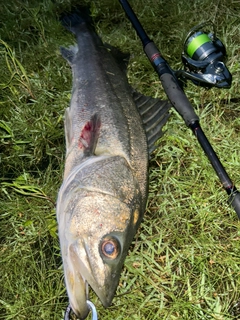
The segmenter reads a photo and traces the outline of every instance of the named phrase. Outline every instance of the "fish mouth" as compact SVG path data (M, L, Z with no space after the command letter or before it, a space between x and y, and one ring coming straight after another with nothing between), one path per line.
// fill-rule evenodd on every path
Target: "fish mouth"
M69 264L65 273L65 281L68 293L71 308L74 313L80 320L84 320L87 316L89 312L89 308L87 304L88 290L88 284L86 280L82 277L79 271L74 268L71 268L71 272L69 267L73 267L73 263L69 266Z
M88 286L90 285L93 290L101 301L104 307L108 307L111 305L118 283L118 277L115 277L113 284L111 281L111 286L107 285L106 278L102 283L97 277L101 278L101 274L98 273L91 264L88 257L88 254L86 245L83 246L82 250L78 250L79 247L75 244L71 244L69 248L69 258L67 261L67 270L65 273L65 280L66 284L71 308L78 318L82 320L86 318L89 312L89 308L87 304L88 296Z

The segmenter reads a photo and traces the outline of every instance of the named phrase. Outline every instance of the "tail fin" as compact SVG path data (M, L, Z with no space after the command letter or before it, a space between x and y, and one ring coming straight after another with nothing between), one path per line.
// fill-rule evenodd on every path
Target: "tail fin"
M91 26L92 24L92 19L90 15L90 11L89 8L85 7L79 7L75 9L74 12L67 14L62 14L60 18L60 20L63 26L74 34L78 33L77 32L77 29L83 24L88 24L86 25Z

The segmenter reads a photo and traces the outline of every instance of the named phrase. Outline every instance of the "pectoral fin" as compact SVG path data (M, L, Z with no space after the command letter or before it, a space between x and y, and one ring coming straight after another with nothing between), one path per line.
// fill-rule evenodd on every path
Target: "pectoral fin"
M86 122L84 126L81 130L78 141L78 147L83 150L83 151L85 155L89 155L94 154L94 153L99 136L101 124L100 116L99 115L95 113L91 118L90 120Z
M95 113L88 122L87 120L81 129L80 127L79 133L74 132L74 128L73 128L71 112L70 108L67 108L65 112L65 129L66 149L68 154L72 148L72 143L77 140L77 146L83 153L84 157L94 154L96 147L97 142L99 137L101 125L101 120L99 114Z

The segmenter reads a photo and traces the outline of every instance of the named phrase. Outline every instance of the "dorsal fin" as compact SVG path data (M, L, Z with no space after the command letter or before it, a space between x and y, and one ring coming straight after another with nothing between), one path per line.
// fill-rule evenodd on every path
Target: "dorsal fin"
M140 115L142 119L143 125L146 133L148 145L148 149L149 155L156 149L155 142L165 133L161 130L166 123L170 115L169 112L171 105L168 100L162 100L155 98L145 96L135 91L133 93L133 98L138 109Z

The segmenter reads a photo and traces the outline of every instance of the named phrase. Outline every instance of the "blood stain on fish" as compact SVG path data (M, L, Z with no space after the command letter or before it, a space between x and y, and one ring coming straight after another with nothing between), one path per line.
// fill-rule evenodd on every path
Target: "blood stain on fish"
M91 149L98 138L101 125L101 122L98 116L95 114L91 119L91 120L86 123L81 131L78 142L78 145L80 149Z

